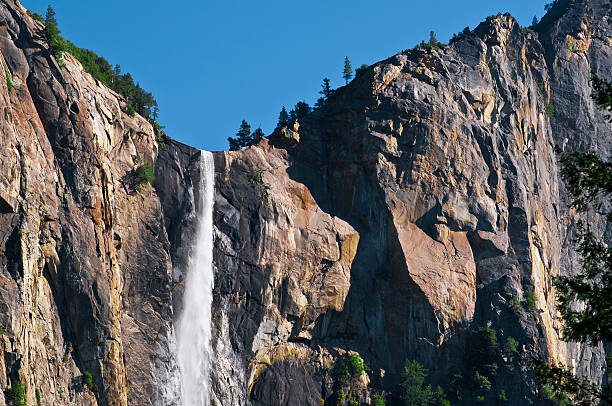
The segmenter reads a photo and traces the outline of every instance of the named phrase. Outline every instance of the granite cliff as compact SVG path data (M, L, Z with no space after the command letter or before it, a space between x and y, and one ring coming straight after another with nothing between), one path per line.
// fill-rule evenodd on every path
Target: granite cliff
M293 129L281 128L256 145L238 151L214 153L216 171L213 330L212 396L214 405L271 405L370 404L373 393L388 392L387 405L397 401L397 387L405 358L417 360L430 370L431 383L442 385L455 404L474 404L479 389L470 387L474 370L490 378L492 389L483 395L485 404L495 404L502 390L514 404L545 404L527 360L530 354L561 361L595 382L605 379L605 348L562 342L551 280L557 274L574 272L578 263L572 248L573 222L559 177L554 145L592 150L610 160L611 126L590 99L590 72L612 79L611 3L603 0L563 1L533 31L524 29L508 14L493 16L441 49L410 49L370 66ZM126 113L126 100L92 78L69 53L60 65L41 36L43 25L29 17L17 1L0 2L0 58L7 80L0 84L1 129L0 147L0 324L0 387L24 384L28 404L36 404L36 388L44 405L176 405L177 370L172 357L173 320L180 310L184 274L194 228L198 189L197 150L169 139L157 139L148 121ZM339 367L357 353L367 364L365 371L345 376ZM136 170L146 163L156 168L152 186L141 182ZM498 345L488 354L478 343L492 332ZM609 239L609 225L593 216L601 234ZM90 373L93 385L83 385Z

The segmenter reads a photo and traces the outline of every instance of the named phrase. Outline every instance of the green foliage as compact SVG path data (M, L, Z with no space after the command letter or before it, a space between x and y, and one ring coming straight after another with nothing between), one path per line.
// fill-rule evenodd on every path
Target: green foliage
M12 81L9 73L6 67L3 66L5 75L7 88L9 92L13 90L15 87Z
M290 125L289 116L284 105L279 115L277 126L277 128L287 127Z
M564 339L597 345L600 341L607 342L612 341L612 249L599 240L591 230L589 224L579 219L576 223L576 234L575 238L576 250L581 256L581 271L570 276L562 276L555 278L554 283L557 293L558 307L563 319L563 329ZM579 215L594 211L600 214L605 207L604 203L609 204L609 198L612 193L612 163L601 160L596 154L576 151L565 153L558 148L556 152L560 155L561 173L572 199L572 206ZM602 401L612 405L612 385L608 384L601 389L599 384L576 377L569 368L532 358L534 369L542 381L544 394L563 405L584 405L597 404ZM606 80L592 76L594 92L592 96L596 103L606 111L610 111L612 104L612 87ZM612 213L603 211L608 221L612 221Z
M57 25L56 14L52 6L50 5L48 5L45 18L45 23L46 25L49 24Z
M437 38L434 31L430 31L430 39L428 43L430 46L435 47L439 47L440 43L437 39Z
M296 103L295 107L289 112L289 120L291 124L296 121L301 122L311 113L312 109L306 102L302 101Z
M252 176L249 178L249 182L256 185L263 186L264 184L261 171L258 171L256 175Z
M67 67L66 66L64 58L64 55L62 50L57 50L55 54L55 57L59 65L63 67Z
M427 377L427 370L417 361L407 359L402 373L401 392L401 396L404 406L417 406L440 405L451 405L445 398L444 390L438 386L437 391L432 391L431 385L425 386L425 381Z
M593 74L591 77L591 81L594 91L591 97L598 105L604 112L609 113L612 109L612 86L609 81L604 79L600 78ZM612 118L608 113L607 117L610 119Z
M131 117L135 117L136 111L132 105L130 104L127 105L126 113Z
M550 118L554 118L555 116L555 109L553 105L551 104L547 104L545 107L545 112L548 116Z
M345 79L346 83L347 84L353 76L352 69L352 67L349 59L347 55L345 58L344 64L343 77Z
M50 5L46 13L44 36L59 65L65 66L62 53L67 52L74 56L82 65L85 71L106 86L120 94L128 101L128 114L134 116L136 112L147 119L153 114L156 121L157 111L157 103L152 94L142 89L138 83L134 83L132 76L128 73L122 74L118 64L113 68L105 58L99 56L92 51L78 47L74 44L61 36L54 10Z
M29 10L27 10L27 12L28 16L29 16L35 20L40 22L44 22L43 16L38 13L33 13Z
M573 38L569 37L568 40L567 40L570 53L573 53Z
M541 379L546 397L557 402L562 405L567 405L584 406L597 404L599 399L612 404L612 392L609 386L601 390L598 386L587 381L576 377L570 370L560 365L549 363L536 359L532 359L532 363L535 371Z
M365 64L362 64L362 65L357 68L356 67L355 73L355 77L359 77L362 74L368 69L369 65Z
M542 394L545 399L554 401L557 405L562 406L572 406L572 402L568 396L564 393L555 393L551 387L547 386L542 386Z
M331 88L330 82L330 78L324 78L323 80L323 84L321 85L322 89L319 93L319 94L323 95L317 101L315 107L319 108L323 107L329 98L334 94L335 90Z
M600 341L612 341L612 249L600 241L591 231L589 225L580 220L577 223L576 241L577 249L582 258L582 271L576 275L557 277L554 282L558 292L559 309L563 317L564 323L563 333L566 338L577 341L589 341L594 344ZM612 193L612 164L601 160L598 156L592 153L582 153L575 151L571 153L561 153L560 158L562 168L561 173L572 198L572 206L579 212L585 212L591 207L599 211L605 198ZM573 305L579 301L585 306L579 310ZM612 216L608 213L608 222Z
M443 49L446 45L438 41L434 31L430 31L430 40L427 42L423 41L413 49L433 50ZM462 35L466 35L466 29L469 34L469 27L466 28L459 36L455 35L453 39L454 41Z
M385 401L385 397L384 394L375 394L371 396L371 406L384 406L386 405Z
M246 147L257 144L264 136L263 132L260 128L256 129L251 135L251 127L246 120L242 120L240 127L237 133L235 138L231 137L228 137L229 147L230 151L235 151L240 149Z
M358 353L354 353L349 356L349 357L348 361L350 366L350 370L353 377L357 377L362 375L364 372L364 364L363 360Z
M144 163L135 169L135 174L137 182L137 187L147 184L151 183L155 178L153 169L148 163Z
M327 100L331 97L332 97L335 92L335 90L331 88L330 82L330 78L324 78L323 80L323 84L321 85L322 89L319 93L323 95L326 101Z
M519 342L512 337L507 337L504 348L507 353L510 354L514 353L518 353L518 350Z
M5 332L5 326L1 324L0 325L0 335L4 334Z
M88 371L86 371L83 376L83 382L84 384L89 390L94 391L94 387L92 374Z
M5 390L5 397L8 403L8 406L27 406L26 402L25 391L23 384L19 381L18 381L13 384L13 386Z
M148 120L149 122L153 127L156 140L157 143L160 144L164 143L167 141L168 137L164 130L164 126L162 126L153 118L149 118Z
M35 396L37 404L39 406L41 405L41 393L39 389L37 387L35 390Z
M456 372L451 375L450 380L451 395L458 400L463 400L463 395L464 387L463 382L464 378L461 372Z
M474 348L477 350L480 356L478 357L488 361L492 360L496 358L498 354L498 346L497 335L495 330L488 327L481 327L473 332L472 337L472 342L475 346Z
M482 393L486 393L490 391L492 386L492 385L490 381L485 375L481 375L478 371L476 371L473 378L474 384L475 387L478 392Z
M507 396L504 389L503 389L499 392L498 396L498 400L501 402L507 402Z
M522 316L523 311L523 307L522 304L514 297L509 300L506 303L510 309L514 312L514 314L518 317Z
M534 291L526 291L525 294L525 298L527 305L528 308L534 310L536 309L535 299L535 295Z
M348 386L351 380L356 378L362 375L365 369L365 365L359 354L354 353L348 356L343 356L335 361L332 371L332 377L342 386Z
M343 388L340 388L336 393L336 406L340 406L344 403L345 395Z
M453 34L453 36L450 41L451 44L461 38L471 34L471 31L469 27L470 26L466 26L462 32ZM439 44L442 46L443 46L443 44Z
M264 136L263 130L260 128L256 128L251 135L251 145L254 145L258 143Z

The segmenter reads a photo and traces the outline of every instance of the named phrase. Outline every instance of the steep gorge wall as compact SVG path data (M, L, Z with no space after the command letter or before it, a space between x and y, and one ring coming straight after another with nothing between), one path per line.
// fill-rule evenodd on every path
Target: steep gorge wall
M0 84L1 134L0 141L0 264L2 271L0 295L0 322L4 327L0 348L0 387L7 388L21 381L25 386L28 404L35 404L35 388L40 391L43 404L66 405L107 405L148 404L164 397L163 377L174 375L168 347L172 319L169 246L162 218L162 208L154 190L148 185L137 193L133 169L144 163L155 164L157 146L151 125L144 119L124 114L125 101L91 77L72 56L65 54L63 67L50 54L41 36L43 25L26 16L26 10L13 1L0 2L0 61L8 79ZM82 377L87 371L93 375L94 392L85 388Z
M520 352L501 367L493 384L494 392L505 390L511 402L543 403L535 378L528 368L528 353L563 362L598 383L606 372L604 349L562 342L560 320L554 306L552 279L561 272L573 272L579 264L572 250L573 225L560 183L554 145L589 147L608 157L610 127L590 98L590 69L609 78L609 1L576 2L565 14L536 33L522 29L510 15L494 16L443 50L409 50L368 68L299 126L299 143L285 138L290 131L274 133L271 145L288 151L287 173L291 179L305 185L321 210L348 223L360 236L350 273L350 287L340 311L331 307L314 320L306 309L294 314L280 310L281 318L270 325L248 308L254 291L285 301L286 290L277 291L278 284L235 287L225 295L237 297L229 306L236 319L229 329L236 351L244 356L245 370L258 373L249 389L254 404L291 404L291 391L286 378L304 382L312 394L305 403L316 405L320 398L331 399L326 369L321 371L310 357L340 348L358 351L372 369L373 387L394 390L405 358L417 359L431 369L439 382L448 384L450 372L466 367L473 330L485 326L495 329L500 341L511 337L519 341ZM253 253L219 251L219 286L224 285L228 271L252 274L253 264L227 263L227 255L243 260ZM221 184L220 217L244 216L244 207L255 203L259 197L228 199ZM274 237L268 218L251 223L249 231L232 228L238 240L256 234L263 242ZM277 172L262 164L246 166L242 177L252 176L263 167L263 184L273 188ZM251 323L277 339L262 349L246 327ZM232 155L279 154L266 143ZM253 185L234 185L235 176L224 176L219 182L230 182L229 189L253 189ZM284 353L281 359L270 358L289 342L296 353ZM255 265L258 277L268 281L272 274ZM573 52L569 52L568 31L575 36ZM263 251L256 245L255 254L280 249L273 245ZM309 372L295 374L296 362ZM288 293L297 301L304 289ZM518 315L512 300L523 303ZM609 225L599 222L604 237ZM270 193L273 206L277 195Z
M528 352L564 361L585 375L599 381L605 366L603 349L562 343L551 284L552 276L577 269L571 246L571 226L553 148L554 144L592 148L609 159L610 125L590 100L589 70L610 78L611 39L608 35L609 1L581 1L539 33L525 32L510 15L495 16L441 50L409 50L370 66L300 125L299 142L283 139L282 131L242 151L214 153L216 172L213 329L215 356L212 378L215 404L316 405L335 396L330 366L348 350L358 351L371 369L357 381L359 401L367 402L370 389L394 391L404 359L417 359L433 371L434 379L445 384L449 373L466 366L472 330L485 325L497 330L500 340L511 336L520 342L519 354L511 356L494 383L495 391L505 389L511 403L540 403L537 385L526 364ZM34 404L34 388L41 388L44 404L138 405L175 404L178 375L171 355L173 314L179 313L183 279L195 224L194 209L198 191L197 150L170 140L158 144L148 121L124 114L125 101L84 72L78 62L66 54L60 67L41 38L42 25L31 19L17 2L0 2L0 53L15 90L0 84L1 125L0 172L0 323L7 329L0 337L0 386L24 382L29 404ZM155 185L136 188L134 169L145 162L155 166ZM533 292L536 309L513 310L511 299L525 302ZM95 390L84 389L82 376L87 370L94 376ZM555 107L554 120L545 113L547 104ZM609 235L608 224L598 223L603 236Z

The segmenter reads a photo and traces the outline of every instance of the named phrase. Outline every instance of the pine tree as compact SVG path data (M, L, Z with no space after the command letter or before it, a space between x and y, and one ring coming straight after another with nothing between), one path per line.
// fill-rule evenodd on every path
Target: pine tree
M279 128L285 127L289 126L290 122L289 114L287 112L285 107L284 106L279 114L279 116L277 126Z
M311 107L305 101L300 101L295 105L294 109L291 110L289 114L289 121L292 125L297 119L299 123L312 111Z
M323 84L321 85L322 89L319 93L319 94L323 95L317 101L315 105L315 108L320 108L324 106L326 102L334 93L334 89L331 88L330 83L330 79L328 78L324 78L323 80Z
M250 137L251 127L246 120L242 120L240 127L236 135L238 140L241 145L241 146L245 146L249 143Z
M430 31L430 39L428 44L433 47L437 47L439 44L438 40L437 39L434 31Z
M264 133L262 129L261 128L257 128L256 131L255 129L251 135L251 138L248 145L254 145L258 143L264 136Z
M229 147L230 145L230 151L235 151L250 145L251 139L251 127L246 120L242 120L240 127L237 133L235 138L228 137Z
M531 25L531 27L535 27L539 22L538 18L535 16L534 15Z
M329 78L325 78L323 79L322 90L318 93L322 94L324 99L327 100L334 94L334 89L331 88L330 84L330 80Z
M51 5L49 5L46 13L45 20L45 24L44 35L48 45L50 46L52 52L55 53L59 50L59 35L60 31L57 25L58 25L55 12Z
M56 16L56 12L54 10L51 5L48 5L45 18L45 24L52 24L56 26L57 26L58 23L55 16Z
M349 59L347 55L345 58L343 74L343 78L345 79L347 85L353 75L352 71L352 67Z

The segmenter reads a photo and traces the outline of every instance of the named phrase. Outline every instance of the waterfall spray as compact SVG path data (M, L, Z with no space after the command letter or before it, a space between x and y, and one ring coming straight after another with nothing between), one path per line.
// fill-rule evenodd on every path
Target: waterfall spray
M205 151L201 151L200 164L200 191L199 204L196 204L198 222L194 245L184 283L183 309L178 322L177 335L177 356L181 374L182 406L209 406L209 383L211 356L211 316L212 294L214 279L214 273L212 265L213 235L214 172L214 163L212 153Z

